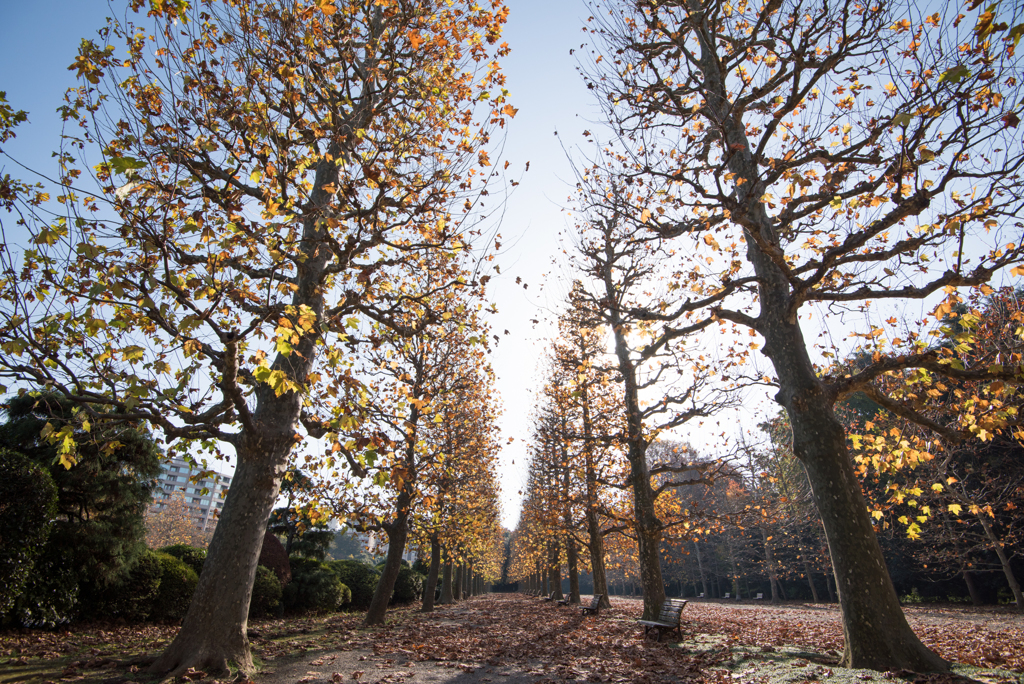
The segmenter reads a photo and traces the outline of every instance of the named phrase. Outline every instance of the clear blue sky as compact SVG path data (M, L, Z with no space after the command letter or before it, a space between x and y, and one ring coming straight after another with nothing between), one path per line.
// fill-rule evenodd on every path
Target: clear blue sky
M566 225L561 208L571 191L572 173L553 131L557 130L566 146L583 143L582 133L599 114L594 101L575 72L575 58L568 53L587 39L581 30L588 11L580 0L506 0L511 12L504 38L512 48L512 55L502 62L517 115L509 127L504 151L512 170L531 164L506 208L501 230L506 251L499 258L503 276L493 281L492 298L500 312L491 322L502 339L493 359L506 409L502 422L504 438L515 437L514 443L503 451L501 468L505 525L513 526L518 513L518 491L525 480L526 446L537 361L545 345L540 336L550 329L532 325L531 319L542 319L547 309L557 305L561 289L556 282L542 289L543 274L551 272L551 260L557 251L557 231ZM107 15L124 13L125 0L0 0L0 86L13 107L29 111L30 124L20 128L18 139L4 145L4 150L29 167L52 173L54 166L49 154L57 147L61 123L55 112L66 89L76 84L73 73L67 70L82 38L94 38ZM24 172L2 161L3 172L25 177ZM518 276L530 286L526 291L514 282Z

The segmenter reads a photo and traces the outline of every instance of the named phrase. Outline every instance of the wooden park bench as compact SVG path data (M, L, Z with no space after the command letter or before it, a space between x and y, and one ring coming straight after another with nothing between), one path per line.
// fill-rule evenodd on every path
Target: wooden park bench
M731 597L731 592L726 592L723 597L723 599L730 599Z
M553 601L555 597L555 591L552 591L550 595L540 597L545 601Z
M760 592L756 594L755 599L756 600L763 600L763 593Z
M604 595L593 595L590 605L581 606L582 614L585 615L592 613L595 615L599 615L600 602Z
M687 603L685 599L667 599L662 606L658 616L655 620L639 620L640 624L644 625L644 639L651 630L658 630L658 640L660 643L663 632L675 631L681 641L682 637L681 632L681 614Z
M570 605L572 597L572 593L570 592L563 596L563 598L556 601L557 605Z

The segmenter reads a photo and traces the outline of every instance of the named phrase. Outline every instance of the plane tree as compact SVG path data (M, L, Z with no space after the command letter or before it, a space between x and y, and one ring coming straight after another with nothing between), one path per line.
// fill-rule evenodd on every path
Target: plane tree
M1019 139L1020 59L1015 49L1020 33L1020 5L989 7L900 3L811 2L725 3L697 0L596 1L592 29L600 46L584 70L624 151L622 165L635 190L629 220L660 237L676 239L680 286L691 288L691 300L674 307L633 307L647 320L726 320L757 334L775 371L776 399L786 410L792 427L794 453L805 467L828 540L842 609L845 641L842 665L887 670L945 670L949 665L922 645L905 620L882 557L847 449L846 433L833 408L841 397L870 387L883 375L912 367L931 375L1012 381L1017 369L962 368L949 353L923 345L896 354L880 354L853 373L831 375L816 367L804 331L808 314L861 310L869 303L927 299L940 316L951 307L957 288L979 287L1021 261L1022 146ZM892 398L883 407L901 416L922 418L905 403ZM868 318L859 333L877 335ZM752 279L753 289L734 287L741 279ZM957 436L931 423L947 439Z
M601 594L601 607L610 608L604 559L604 537L615 529L616 523L608 518L604 507L606 483L622 481L618 475L623 464L615 437L621 433L621 388L614 380L614 369L609 364L604 348L604 330L596 320L588 320L586 309L581 306L580 284L576 282L570 292L567 309L558 319L559 336L551 342L552 370L564 390L560 397L560 437L567 446L573 469L572 479L583 481L576 486L574 495L583 514L595 594ZM567 529L575 530L576 522L566 521Z
M430 564L423 597L423 612L433 610L437 582L443 571L448 579L447 588L450 595L452 560L464 546L479 550L488 549L490 528L497 506L496 476L494 472L495 456L500 449L496 424L497 412L490 375L483 375L480 382L469 384L435 399L440 422L425 424L423 432L429 448L439 453L438 461L429 479L422 485L423 505L418 508L411 532L413 541L422 549L429 550Z
M652 308L667 311L685 305L680 288L672 286L672 252L665 240L631 218L630 211L636 196L628 181L615 170L595 165L578 173L578 231L574 264L581 276L581 285L573 293L586 318L608 327L613 337L616 379L621 386L621 429L617 437L629 464L628 483L633 501L632 522L643 589L645 619L654 619L665 599L659 547L666 524L655 511L658 497L680 483L701 481L691 466L663 463L651 469L647 455L648 446L657 440L659 434L707 417L738 402L738 395L730 392L745 381L737 375L732 382L717 383L719 376L740 367L746 348L724 359L704 353L695 334L720 325L709 318L692 322L655 313L650 307L650 292L658 292L663 299ZM652 483L652 475L671 474L678 476Z
M74 464L74 430L106 422L135 421L158 431L176 454L233 450L237 466L194 598L178 635L151 667L174 676L192 668L209 672L254 671L246 630L248 608L261 540L291 454L306 436L327 438L361 420L351 359L365 342L357 333L363 320L405 336L435 318L422 306L416 323L403 317L414 303L395 279L395 265L414 255L468 246L483 178L489 178L488 139L515 112L506 102L497 60L508 48L497 41L508 11L498 2L430 1L411 4L400 0L150 3L132 0L128 18L111 20L97 40L83 42L75 63L81 86L69 92L63 111L69 133L60 153L60 189L50 194L5 178L4 202L15 225L5 226L0 283L0 373L8 383L46 387L79 405L78 418L51 434L66 465ZM0 138L9 138L20 116L5 105ZM48 198L63 214L52 222L41 210Z
M479 291L466 286L454 289L440 288L448 279L468 279L447 270L459 268L458 254L430 259L410 269L404 291L415 298L425 309L409 311L402 323L411 329L429 310L439 314L438 322L407 336L393 335L376 321L366 334L374 341L370 348L364 349L357 369L362 384L352 401L360 406L364 419L336 432L336 439L328 443L324 461L328 471L315 494L321 503L358 530L380 532L387 537L388 548L384 568L364 622L368 625L383 624L417 508L426 502L424 488L433 478L441 476L448 457L429 426L444 424L450 399L469 396L471 388L490 385L484 342L487 330L480 318L483 306L478 300ZM485 402L474 407L483 412L495 411L493 398L485 395ZM495 454L480 454L482 459L493 458Z

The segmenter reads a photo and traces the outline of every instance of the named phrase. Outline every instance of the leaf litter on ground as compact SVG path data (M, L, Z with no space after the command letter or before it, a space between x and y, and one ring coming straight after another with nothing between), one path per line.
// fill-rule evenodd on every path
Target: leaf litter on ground
M392 609L386 627L363 629L361 612L253 622L249 633L255 656L264 668L255 678L256 684L340 684L344 682L505 682L711 682L735 684L873 683L956 684L963 682L1019 682L1024 671L1024 616L1003 610L908 608L908 619L924 643L949 660L963 664L951 675L921 675L838 668L843 643L839 611L833 606L798 604L781 605L692 601L683 613L683 641L646 639L637 623L643 604L637 599L612 598L612 608L594 616L583 616L578 606L563 607L519 594L489 594L423 613L411 606ZM158 653L176 634L175 626L76 626L66 632L16 631L0 632L0 684L78 682L85 684L123 684L152 682L139 664ZM213 681L197 670L180 681Z

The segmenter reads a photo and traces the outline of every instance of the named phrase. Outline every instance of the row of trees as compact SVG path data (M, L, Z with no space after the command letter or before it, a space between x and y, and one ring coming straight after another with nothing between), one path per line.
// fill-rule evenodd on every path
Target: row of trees
M482 355L488 333L479 320L487 265L471 248L485 238L487 188L493 177L488 143L516 111L507 102L497 61L509 48L498 40L508 11L498 2L396 0L150 3L131 0L126 18L111 19L96 41L84 40L74 66L82 84L66 96L58 189L50 190L4 176L5 239L0 255L0 373L13 388L45 387L76 407L69 423L46 432L65 467L79 467L99 426L142 425L161 436L169 452L195 458L234 456L236 469L195 594L178 636L152 667L158 672L254 670L245 629L259 549L286 470L296 454L310 454L304 466L321 480L314 515L329 513L366 530L378 525L389 537L391 553L366 621L381 622L413 517L421 516L453 559L471 560L479 574L490 568L486 546L496 506L492 468L494 401ZM0 109L0 142L8 140L25 115L4 103ZM471 477L479 497L452 497L444 472L451 478ZM444 530L468 521L481 533L473 540ZM445 443L450 444L473 432L476 442L465 455ZM431 384L435 379L468 385L462 389Z
M923 446L936 438L951 444L1013 430L1021 357L1015 352L994 363L988 355L966 353L976 338L969 327L954 344L933 343L923 322L903 321L903 335L880 324L893 300L924 300L938 323L951 327L963 288L984 292L1003 269L1018 271L1024 252L1020 219L1024 150L1018 138L1020 6L917 6L911 3L727 3L684 0L593 1L591 60L580 70L603 104L611 138L578 173L576 267L581 283L567 307L584 326L606 326L614 341L610 365L620 387L618 438L633 507L626 519L636 543L646 617L657 613L665 594L659 549L678 509L660 501L669 487L648 451L662 433L736 402L742 385L768 384L785 412L793 454L803 467L823 528L843 615L846 666L880 669L946 670L948 665L920 643L900 609L849 446L857 446L836 410L846 399L863 393L888 413L927 432L917 440L883 442L870 467L927 459ZM862 324L849 331L864 338L862 364L829 363L841 355L830 343L813 347L805 335L807 320L845 313ZM923 406L936 397L960 418L955 430L929 416ZM749 355L757 348L774 371L758 372ZM959 393L945 390L954 381L969 388Z
M963 440L950 445L931 438L912 422L886 412L874 390L850 395L838 406L854 464L891 575L904 600L948 599L992 602L1005 595L1023 607L1018 577L1023 548L1018 510L1024 503L1024 474L1020 467L1021 445L1014 439L1016 411L1009 386L968 379L947 379L934 385L905 375L889 391L921 391L915 410L933 422L934 430L963 430ZM749 597L762 592L772 601L796 597L835 601L837 596L829 547L804 465L795 457L788 415L781 413L763 422L755 433L741 432L727 456L716 460L687 444L660 437L645 448L661 537L659 549L665 590L687 595ZM624 399L604 328L581 325L577 286L560 321L560 337L553 342L532 441L530 471L521 519L509 546L510 579L561 597L564 570L573 602L579 602L580 575L590 572L595 594L634 593L642 571L623 433ZM940 348L972 340L959 353L969 364L1018 364L1022 347L1019 324L1024 308L1021 292L1006 287L957 306L939 325L930 326ZM1003 434L973 433L966 426L979 424L979 415L986 425L1000 424ZM862 352L842 362L848 368L871 362ZM954 397L966 397L982 406L957 407Z

